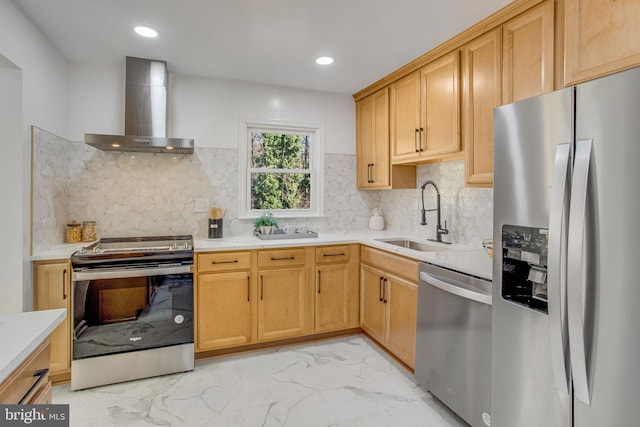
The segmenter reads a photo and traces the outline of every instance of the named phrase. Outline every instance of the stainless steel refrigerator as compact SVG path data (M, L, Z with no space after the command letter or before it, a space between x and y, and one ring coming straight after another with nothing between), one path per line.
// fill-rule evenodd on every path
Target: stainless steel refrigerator
M498 108L494 115L494 229L492 351L492 427L591 427L640 425L640 67Z

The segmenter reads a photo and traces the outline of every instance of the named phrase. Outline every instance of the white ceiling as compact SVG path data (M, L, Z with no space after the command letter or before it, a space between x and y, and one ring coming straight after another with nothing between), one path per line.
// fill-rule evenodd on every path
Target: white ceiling
M14 0L68 60L100 65L124 66L124 56L133 56L166 60L171 73L185 75L229 79L338 93L353 94L431 49L507 4L509 0L81 0ZM137 25L145 25L157 29L160 35L157 39L143 39L133 33L132 28ZM314 58L323 54L336 58L334 65L321 67L315 64Z

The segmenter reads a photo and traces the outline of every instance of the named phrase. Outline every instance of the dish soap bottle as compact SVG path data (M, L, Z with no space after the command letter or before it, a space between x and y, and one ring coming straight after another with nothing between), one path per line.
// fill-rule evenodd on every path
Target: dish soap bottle
M372 216L370 217L369 222L369 229L377 231L385 229L384 228L384 220L382 216L381 217L381 212L379 208L375 208L371 210L371 212Z

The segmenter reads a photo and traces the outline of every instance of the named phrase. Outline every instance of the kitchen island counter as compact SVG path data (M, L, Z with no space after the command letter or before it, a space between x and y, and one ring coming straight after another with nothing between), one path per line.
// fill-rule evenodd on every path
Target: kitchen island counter
M65 309L54 309L48 310L6 314L0 315L0 338L5 345L0 352L0 382L4 381L54 330L65 318L67 314Z

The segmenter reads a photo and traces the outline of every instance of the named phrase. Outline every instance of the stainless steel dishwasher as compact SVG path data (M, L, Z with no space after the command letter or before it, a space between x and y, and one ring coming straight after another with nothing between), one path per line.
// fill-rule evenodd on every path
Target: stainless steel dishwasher
M492 299L491 282L486 280L426 263L421 263L420 268L415 373L418 383L474 427L490 425L491 338L491 305Z

